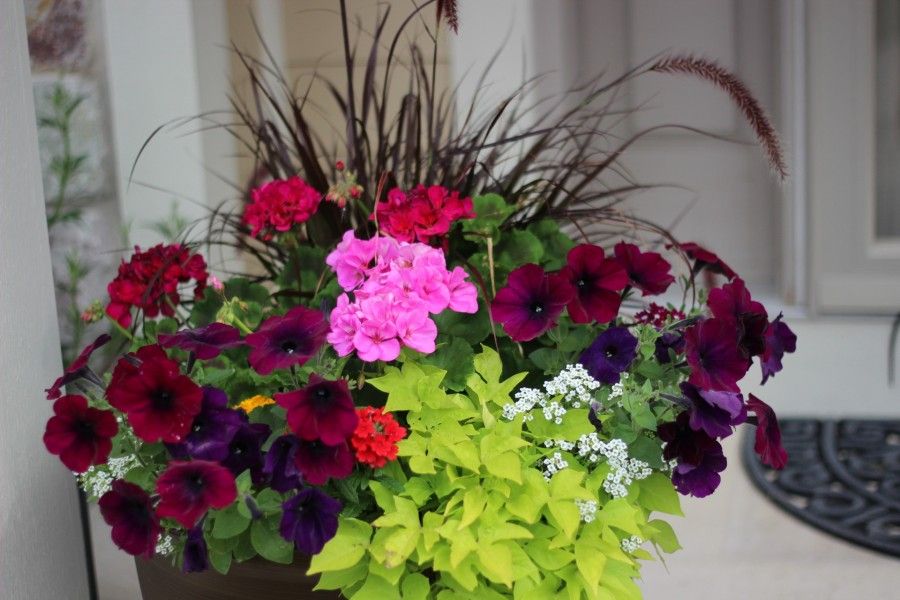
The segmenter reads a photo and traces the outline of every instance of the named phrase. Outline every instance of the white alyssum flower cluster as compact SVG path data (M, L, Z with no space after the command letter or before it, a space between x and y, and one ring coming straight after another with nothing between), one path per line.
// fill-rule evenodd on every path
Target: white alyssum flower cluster
M588 500L576 499L575 503L579 510L581 520L585 523L590 523L595 519L598 508L598 503L594 500Z
M621 540L621 546L622 550L630 554L632 554L642 546L645 540L637 536L631 536L631 537Z
M123 479L131 469L138 465L138 461L136 455L127 455L122 457L110 458L106 464L89 467L87 471L77 476L82 489L91 496L98 498L111 489L112 482L116 479Z
M172 536L167 534L160 537L155 548L156 555L161 556L166 556L170 554L174 551L174 545Z
M536 407L540 407L545 419L560 425L567 410L566 406L577 408L589 405L593 397L593 392L600 387L600 383L591 376L581 364L569 364L553 379L544 382L543 390L532 388L520 388L515 395L516 403L504 405L502 414L504 418L511 420L519 414L524 414L525 420L530 420L534 417L530 412Z
M549 481L555 473L569 466L567 461L562 456L560 452L556 452L551 456L543 459L542 462L544 468L543 472L545 479Z
M610 471L603 483L604 490L615 498L621 498L628 495L628 487L633 481L647 478L653 472L648 463L628 457L626 442L620 439L613 439L608 442L602 441L596 432L581 435L577 443L577 456L587 459L591 463L597 463L601 456L606 458L609 465Z

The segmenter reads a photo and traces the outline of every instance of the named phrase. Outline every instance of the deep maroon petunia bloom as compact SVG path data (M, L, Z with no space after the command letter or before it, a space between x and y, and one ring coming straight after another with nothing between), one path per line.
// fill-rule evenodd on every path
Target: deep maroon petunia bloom
M232 326L222 323L215 322L199 328L182 330L172 334L159 334L158 343L165 348L175 347L190 352L194 353L195 357L201 360L208 360L219 356L223 350L243 345L239 330Z
M264 481L262 447L271 434L271 426L261 423L250 423L246 417L228 445L228 454L221 464L226 467L236 476L248 469L251 471L251 477L254 483L260 484Z
M571 249L567 256L567 265L561 272L567 278L575 290L575 294L567 306L568 314L574 323L587 323L594 321L607 324L617 316L621 300L621 291L628 285L629 277L618 261L605 257L603 248L590 244L581 244Z
M151 356L135 367L130 357L121 358L106 393L111 405L125 413L136 435L141 439L148 442L162 441L172 443L180 442L189 431L195 416L200 412L203 394L200 387L180 372L178 363L152 351L144 354Z
M342 479L348 476L352 472L355 460L352 453L346 441L336 445L327 445L318 440L312 441L300 440L295 457L295 465L306 482L313 485L323 485L331 478Z
M248 335L245 339L246 344L252 348L249 355L250 365L260 374L267 375L276 369L283 369L306 363L324 344L329 327L322 312L297 305L284 315L270 317L263 322L256 332Z
M747 405L750 410L754 412L757 418L757 426L754 449L764 463L778 470L783 469L787 462L788 456L782 445L780 428L774 410L764 402L752 394L749 394Z
M491 304L491 318L502 325L504 330L514 341L521 342L532 340L556 325L556 320L576 293L565 276L558 274L546 274L542 268L535 264L526 264L512 271L508 278L507 285L497 293Z
M92 465L98 465L106 462L112 447L111 438L118 432L118 425L114 414L110 411L89 407L86 397L79 395L64 395L54 403L54 416L48 420L43 438L45 446L51 454L58 455L65 466L75 472L82 473Z
M307 386L299 390L285 393L275 394L276 401L287 410L287 421L290 428L302 440L321 440L324 444L333 445L346 441L353 433L358 423L358 418L346 380L328 381L313 373Z
M221 509L227 507L235 500L237 493L234 477L228 469L214 461L172 461L156 481L156 489L161 499L156 511L160 518L172 518L188 529L192 528L203 515L211 508Z
M203 572L209 568L208 549L203 533L203 526L201 522L188 531L182 555L183 561L182 569L184 573Z
M763 375L762 384L766 384L767 379L782 370L782 360L785 353L792 353L796 351L797 337L783 320L780 313L777 318L768 325L765 334L765 349L760 359L761 368Z
M768 316L766 310L762 304L753 300L742 279L736 277L732 282L720 288L715 288L709 292L708 305L714 317L723 321L733 324L737 332L738 346L747 357L761 355L765 349L765 333L768 323Z
M721 481L720 473L727 467L727 460L722 451L721 446L717 444L717 448L705 454L698 466L680 462L673 471L672 480L679 493L701 498L711 495L717 488Z
M730 280L736 278L738 274L714 253L693 242L678 243L679 248L691 259L695 261L693 272L696 273L704 269L723 275Z
M75 380L90 374L88 364L91 354L111 340L111 336L107 334L101 334L90 344L83 349L75 360L65 369L64 374L53 383L50 388L45 390L47 399L53 400L61 397L61 388Z
M667 331L662 333L655 343L655 349L654 353L657 360L660 364L666 364L671 363L670 350L677 355L684 352L685 344L684 337L680 332L672 331Z
M280 528L280 532L283 538L294 543L295 547L302 552L311 555L319 553L327 542L336 534L338 526L338 515L342 508L341 502L314 488L306 488L282 504L283 512Z
M98 503L100 512L104 519L112 528L111 536L116 546L131 555L153 558L157 541L161 532L159 520L153 510L150 496L142 489L136 485L122 480L114 480L111 489L100 498Z
M670 273L671 265L659 254L655 252L641 252L638 246L624 242L619 242L614 248L615 257L625 270L628 276L631 285L641 290L643 296L663 294L674 281L674 276Z
M595 340L582 354L579 361L596 380L608 384L617 383L620 379L620 374L628 368L636 357L638 341L625 327L610 327L599 335Z
M736 336L733 324L715 318L700 321L685 331L686 359L692 370L689 381L700 388L731 391L740 391L737 383L744 375L749 368L750 362L741 352L737 345Z
M657 431L659 438L666 443L663 452L664 459L668 461L676 460L680 463L699 465L702 461L704 455L715 450L719 443L703 430L694 430L690 425L690 413L686 411L679 414L675 421L659 425Z
M709 436L716 438L723 438L729 436L733 431L733 427L746 421L747 411L740 393L723 391L703 390L687 382L683 382L680 386L682 392L690 404L690 419L689 423L692 429L705 431Z
M201 411L194 419L189 432L182 442L175 444L166 444L167 448L172 456L178 459L185 459L189 458L216 461L224 460L228 453L228 445L242 423L241 412L228 408L228 399L224 391L210 386L204 386Z
M269 478L269 485L273 490L283 493L296 488L301 484L301 475L295 463L296 454L301 441L293 435L282 435L273 442L265 456L263 469L263 473Z

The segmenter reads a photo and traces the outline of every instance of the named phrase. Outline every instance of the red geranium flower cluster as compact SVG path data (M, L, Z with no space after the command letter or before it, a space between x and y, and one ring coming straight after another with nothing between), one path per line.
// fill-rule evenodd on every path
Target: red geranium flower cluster
M322 195L300 177L294 176L286 180L277 180L271 181L252 191L252 203L246 207L243 217L244 222L252 228L251 235L257 238L262 231L262 238L267 240L272 238L275 232L287 232L296 224L305 222L317 211Z
M686 319L686 314L682 311L677 309L665 307L653 302L647 308L635 314L634 319L635 323L648 324L660 329L671 322L675 322Z
M397 442L404 438L407 432L405 428L399 425L390 413L385 414L382 408L364 407L357 410L359 421L351 439L352 444L356 457L359 462L375 468L382 468L390 461L396 459L398 451Z
M427 187L421 184L413 189L405 192L396 187L388 193L387 201L377 203L375 211L369 218L377 221L380 230L401 242L419 242L429 244L437 238L445 236L455 222L460 219L471 219L475 217L471 197L460 198L458 193L437 185Z
M201 298L206 287L208 275L206 262L201 255L191 253L189 249L179 244L164 245L160 244L145 251L136 246L134 254L127 263L123 260L119 267L117 276L107 287L111 302L106 308L106 313L124 327L130 326L132 321L131 308L136 307L144 311L146 316L155 317L159 315L173 316L180 301L178 286L195 279L194 298Z

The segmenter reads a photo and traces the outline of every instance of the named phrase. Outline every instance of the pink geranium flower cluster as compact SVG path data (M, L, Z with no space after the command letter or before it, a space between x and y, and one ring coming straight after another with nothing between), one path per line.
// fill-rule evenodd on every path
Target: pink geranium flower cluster
M330 319L331 328L327 338L341 357L355 351L362 361L389 361L398 358L402 345L427 354L434 352L437 328L430 315L437 314L448 308L456 312L476 313L478 309L476 288L467 280L467 273L460 266L448 271L443 251L421 243L403 243L383 236L363 241L356 238L353 231L346 231L342 241L325 261L335 272L340 285L346 292L339 297Z
M369 218L377 221L380 230L400 241L411 242L416 241L429 244L447 235L455 221L462 219L471 219L475 217L472 200L468 197L461 198L458 192L436 185L426 187L422 184L405 192L398 188L392 189L387 195L387 201L377 203L375 212Z

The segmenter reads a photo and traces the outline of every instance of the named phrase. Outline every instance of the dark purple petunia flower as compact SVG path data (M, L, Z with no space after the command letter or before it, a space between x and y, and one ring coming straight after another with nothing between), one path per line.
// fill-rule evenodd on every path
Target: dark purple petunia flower
M312 441L300 440L295 457L295 463L303 478L308 483L314 485L323 485L331 478L342 479L350 475L354 466L354 457L346 441L336 445L327 445L318 440Z
M119 548L131 555L153 558L157 541L161 532L159 520L153 510L150 496L141 488L134 484L121 480L114 480L111 489L100 498L98 504L103 519L112 527L112 539Z
M603 248L590 244L581 244L571 249L567 256L567 265L562 272L576 291L567 306L568 314L574 323L587 323L594 321L607 324L617 316L621 300L621 292L628 284L629 278L621 264L614 259L605 257Z
M184 573L203 572L209 568L208 549L203 533L203 526L202 521L188 531L182 555L183 559L182 569Z
M556 320L576 293L565 276L558 274L548 274L537 264L526 264L511 272L507 281L507 285L497 293L491 304L491 318L502 325L504 330L514 341L521 342L532 340L556 325Z
M638 246L624 242L619 242L614 248L615 257L625 270L628 276L631 285L641 290L643 296L663 294L674 281L674 276L670 273L671 265L659 254L655 252L641 252Z
M712 318L697 323L685 331L686 359L692 370L689 381L700 388L733 391L740 391L737 382L747 373L750 363L737 346L736 334L733 324L718 319Z
M228 455L220 464L226 467L236 476L250 468L252 481L257 484L261 484L265 479L262 469L263 463L262 446L271 434L271 426L260 423L251 423L245 416L243 421L228 445Z
M263 472L269 479L269 485L273 490L283 493L296 488L302 483L300 473L295 463L296 454L301 441L293 435L282 435L273 442L265 456Z
M680 463L685 463L696 465L701 463L705 454L714 451L719 444L703 430L694 430L690 425L690 413L686 411L679 414L675 421L659 425L657 431L659 438L666 443L663 452L664 459L668 461L676 460Z
M797 336L782 320L783 315L779 314L777 318L768 325L765 334L765 350L760 358L760 362L763 375L762 384L766 384L767 379L782 370L782 360L785 353L792 353L796 351Z
M682 392L691 405L689 425L692 429L705 431L710 437L721 438L729 436L733 431L733 427L746 421L747 411L740 393L723 391L703 390L687 382L683 382L680 387Z
M224 391L210 386L204 386L201 412L195 417L188 434L181 443L165 444L173 457L181 459L191 458L204 460L221 461L227 457L229 444L242 423L242 412L228 408L228 399Z
M619 382L621 373L627 369L635 358L637 353L638 340L625 327L610 327L599 335L595 340L582 354L579 361L596 380L608 384L613 384Z
M165 470L157 479L156 489L161 499L156 511L159 517L172 518L188 529L193 527L210 508L222 509L228 506L235 500L237 493L234 477L228 469L215 462L199 461L171 461Z
M755 413L757 420L757 426L754 449L764 463L778 470L783 469L787 462L788 456L782 445L780 428L774 410L764 402L752 394L749 394L747 405L749 409Z
M280 532L283 538L294 543L295 547L300 551L310 555L318 554L327 542L336 534L338 526L338 515L342 508L341 502L314 488L306 488L282 504L283 512L280 528Z
M716 443L717 448L705 453L699 465L693 465L686 463L679 463L673 471L672 480L679 493L700 498L708 496L716 490L721 481L720 473L727 467L727 460L723 453L720 445Z
M734 324L737 334L738 345L746 357L758 356L765 351L765 333L768 323L768 316L766 310L762 304L753 300L742 279L736 278L730 283L710 291L708 301L708 305L714 317L728 323Z
M50 388L45 390L47 399L52 400L61 397L61 388L69 383L83 377L89 377L96 378L89 368L88 363L92 353L110 341L111 336L107 334L101 334L90 344L83 349L75 360L65 369L64 374L53 383ZM99 384L99 377L97 381Z
M683 335L679 332L671 331L667 331L662 333L660 337L656 340L654 353L657 360L660 364L666 364L671 363L670 350L677 355L684 352L685 344Z
M263 322L256 332L249 334L245 339L246 344L251 347L249 358L250 365L261 375L267 375L276 369L283 369L304 364L323 346L329 328L322 312L310 309L303 306L298 306L293 308L284 315L270 317Z
M290 428L301 440L319 440L328 445L338 444L348 439L353 433L359 421L346 380L342 379L334 381L326 380L314 373L310 377L308 385L302 389L291 392L275 394L276 402L287 410L287 421Z
M158 344L165 348L175 347L193 353L197 359L208 360L217 357L223 351L243 344L239 330L232 326L223 323L215 322L199 328L182 330L172 334L162 334L158 336Z
M693 242L678 243L679 248L691 259L695 261L692 272L697 273L704 269L724 276L730 280L736 278L738 274L714 253ZM670 248L673 246L666 246Z

